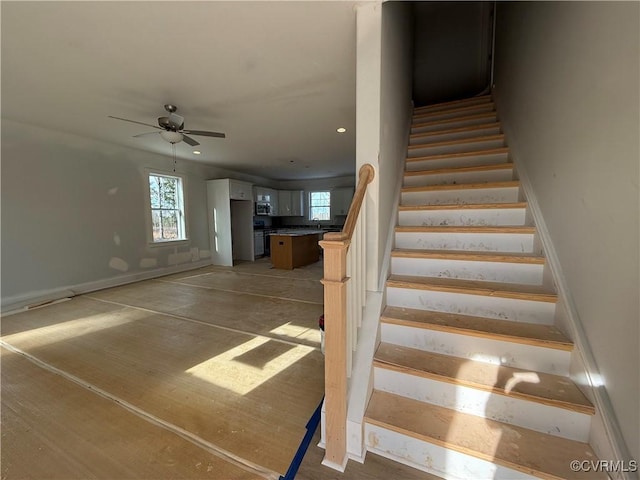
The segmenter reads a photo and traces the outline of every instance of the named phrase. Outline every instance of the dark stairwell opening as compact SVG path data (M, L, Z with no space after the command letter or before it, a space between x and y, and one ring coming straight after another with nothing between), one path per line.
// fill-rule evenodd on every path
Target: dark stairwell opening
M415 107L472 97L484 93L490 93L494 2L444 2L413 2L414 27L413 98Z

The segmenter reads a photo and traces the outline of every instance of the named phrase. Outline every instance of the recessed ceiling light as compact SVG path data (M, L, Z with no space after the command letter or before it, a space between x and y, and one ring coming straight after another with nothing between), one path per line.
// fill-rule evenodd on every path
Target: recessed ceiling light
M198 155L202 154L201 153L200 151L196 150L195 151L194 149L193 154Z
M346 132L346 128L342 127L339 128L338 127L336 131L339 133L343 133Z

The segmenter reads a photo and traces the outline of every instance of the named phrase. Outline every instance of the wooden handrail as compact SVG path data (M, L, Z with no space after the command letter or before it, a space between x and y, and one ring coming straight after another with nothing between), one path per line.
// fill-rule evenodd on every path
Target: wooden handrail
M333 241L349 240L352 238L358 216L362 206L368 184L374 179L375 173L374 167L370 164L364 164L359 171L359 178L352 202L349 209L346 221L341 232L330 232L325 234L322 240Z
M324 251L324 276L322 282L324 286L325 346L325 437L326 449L323 463L339 470L343 470L347 460L346 449L346 424L347 414L348 374L347 370L351 364L350 346L346 340L353 328L353 315L348 314L348 289L355 290L355 285L364 285L356 270L351 267L351 278L347 278L347 255L353 240L357 245L363 232L359 229L354 240L354 234L363 205L367 187L374 177L375 171L372 165L366 164L360 168L358 182L343 230L339 232L325 234L320 244ZM361 303L351 304L351 312L359 310ZM349 251L363 256L366 253L356 248ZM352 302L357 300L350 297Z

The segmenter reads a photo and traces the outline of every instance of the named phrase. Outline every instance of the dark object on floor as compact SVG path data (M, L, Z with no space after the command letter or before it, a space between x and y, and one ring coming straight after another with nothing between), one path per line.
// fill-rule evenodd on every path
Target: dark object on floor
M280 477L280 480L293 480L295 477L317 428L321 418L321 410L324 399L323 398L309 420L306 426L307 431L296 453L290 466L285 475Z

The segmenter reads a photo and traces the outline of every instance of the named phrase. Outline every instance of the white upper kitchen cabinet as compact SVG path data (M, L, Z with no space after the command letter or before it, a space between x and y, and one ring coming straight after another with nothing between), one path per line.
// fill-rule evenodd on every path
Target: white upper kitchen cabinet
M245 182L236 180L228 179L229 183L229 191L230 199L237 200L253 200L252 184Z
M278 216L304 216L304 192L299 190L291 191L280 190L278 193Z
M342 215L346 216L349 210L354 193L354 187L342 187L340 188L336 188L331 190L331 202L330 207L331 213L331 217L334 217Z
M269 189L269 190L271 197L271 205L270 216L279 216L279 193L277 190L273 189Z
M304 191L301 190L291 191L291 197L292 201L291 206L291 216L304 216Z

